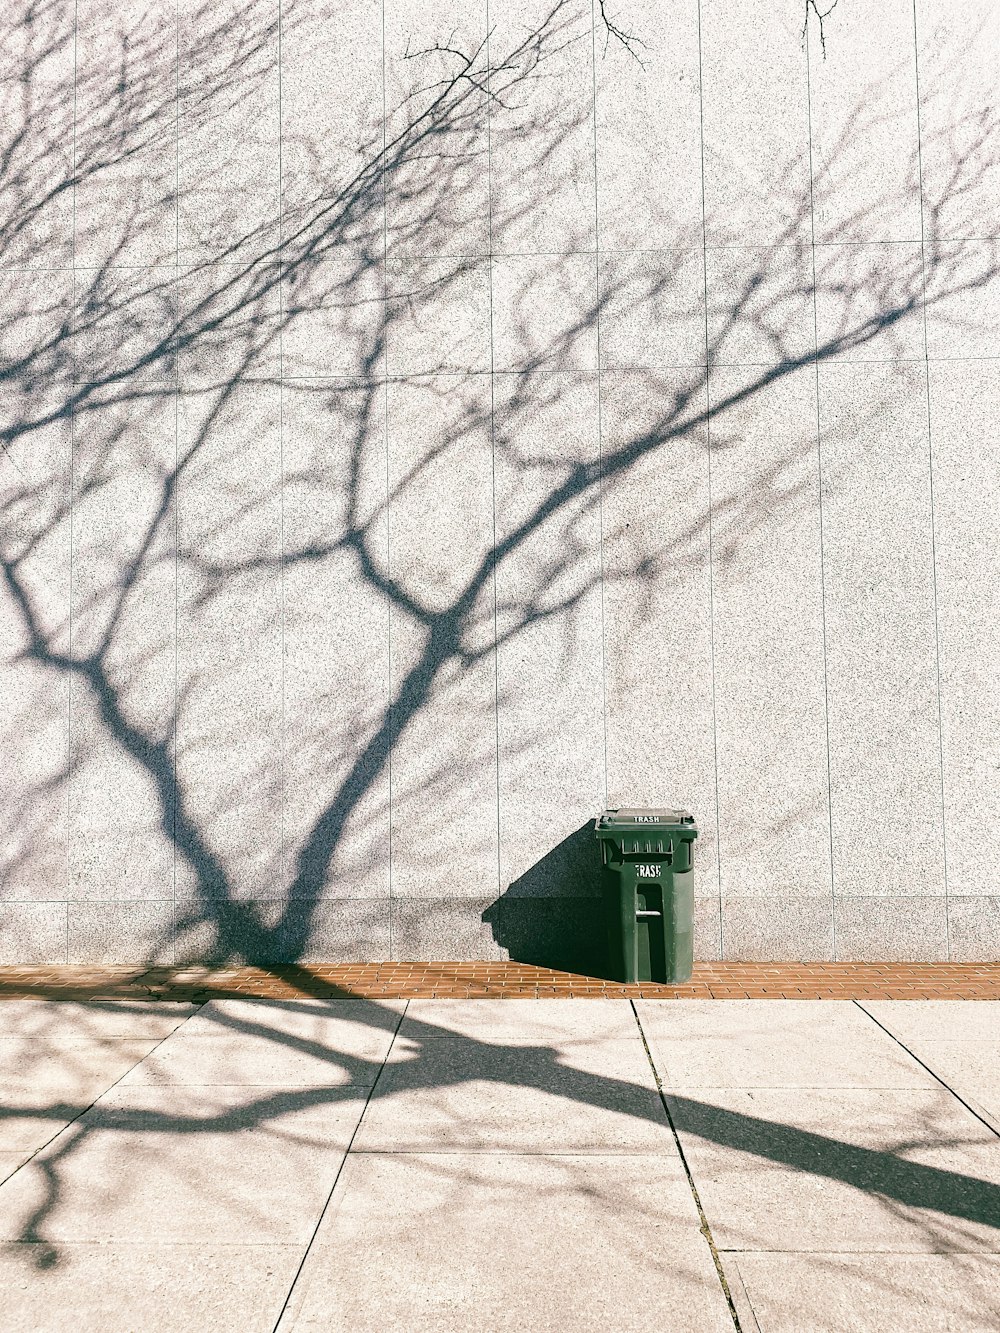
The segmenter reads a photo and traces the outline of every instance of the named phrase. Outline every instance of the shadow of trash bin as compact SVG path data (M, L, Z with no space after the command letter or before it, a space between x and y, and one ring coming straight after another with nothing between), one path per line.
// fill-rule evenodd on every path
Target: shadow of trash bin
M511 884L484 912L481 918L491 926L494 939L514 961L592 976L604 976L607 970L607 935L601 895L601 863L594 837L594 823L592 818L561 841Z

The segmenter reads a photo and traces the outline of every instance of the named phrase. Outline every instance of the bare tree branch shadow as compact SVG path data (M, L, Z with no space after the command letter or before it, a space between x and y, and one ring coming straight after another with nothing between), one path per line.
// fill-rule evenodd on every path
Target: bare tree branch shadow
M322 1121L295 1123L295 1115L370 1097L377 1080L379 1109L400 1098L400 1111L425 1092L425 1110L441 1119L469 1100L462 1088L482 1087L492 1106L503 1107L486 1088L526 1089L553 1099L661 1127L665 1152L672 1143L668 1122L652 1082L643 1085L592 1069L575 1055L575 1045L602 1047L599 1034L530 1043L478 1037L451 1026L446 1006L440 1023L408 1016L400 1056L383 1070L382 1061L336 1049L320 1037L307 1035L308 1024L334 1016L382 1034L386 1045L400 1033L405 1008L356 999L317 1004L305 997L299 1001L231 1000L199 1010L211 1029L185 1038L182 1026L165 1039L188 1049L208 1042L229 1082L240 1051L255 1044L308 1057L326 1072L309 1086L246 1087L235 1103L217 1107L199 1104L188 1112L139 1101L131 1106L124 1086L88 1105L56 1101L20 1107L12 1096L0 1111L0 1124L30 1114L38 1123L51 1122L57 1133L4 1187L5 1208L22 1217L17 1235L42 1269L61 1263L59 1246L48 1234L64 1200L62 1177L68 1164L88 1145L122 1135L146 1142L170 1164L170 1145L190 1136L243 1133L255 1127L304 1145L323 1135ZM795 1172L845 1184L872 1198L912 1229L918 1243L936 1251L965 1252L980 1249L983 1235L1000 1226L1000 1184L918 1158L984 1144L983 1127L969 1117L966 1132L944 1137L935 1122L900 1124L901 1139L891 1149L876 1150L667 1090L665 1099L680 1135L733 1150L733 1165L753 1158L789 1167ZM65 1029L56 1028L50 1041L58 1056ZM212 1184L221 1200L227 1195L225 1180ZM297 1016L305 1026L301 1035L289 1029ZM83 1011L117 1008L113 1005L83 1005ZM504 1011L513 1002L481 1002ZM212 1093L213 1088L192 1086L189 1094ZM447 1175L452 1168L442 1159L440 1169ZM852 1124L852 1133L864 1132L864 1125ZM159 1086L156 1077L143 1090Z
M269 7L195 8L181 32L116 16L100 31L76 33L71 5L47 0L5 14L0 246L5 321L0 340L0 555L12 742L23 756L23 779L0 787L5 822L0 895L30 902L51 882L70 882L75 903L118 893L135 908L176 875L176 909L146 958L266 964L307 994L322 990L307 967L325 901L383 900L389 762L445 702L455 739L407 781L442 811L482 759L462 684L492 671L498 651L519 650L535 629L556 627L572 649L574 618L602 582L587 526L610 495L682 447L720 462L741 449L746 418L795 377L869 353L903 358L929 312L962 325L965 304L1000 275L996 241L960 247L948 240L957 211L969 236L990 236L985 183L996 163L997 116L985 105L932 145L941 162L923 249L875 266L862 246L830 246L813 274L800 238L854 139L886 114L877 87L853 118L809 196L790 200L786 230L708 296L708 339L698 358L641 381L644 410L601 446L542 429L596 373L596 324L623 309L677 321L681 347L691 312L669 313L683 267L609 269L551 321L537 311L573 285L566 255L536 255L509 280L501 410L484 389L492 355L461 315L483 298L490 256L515 252L542 181L592 122L566 71L594 41L591 11L556 0L540 23L512 34L443 34L410 47L395 104L351 121L350 151L332 158L319 134L289 134L303 170L282 205L247 185L237 206L220 207L213 147L234 121L252 122L276 67L276 29ZM749 482L703 506L678 506L667 535L653 546L622 524L606 586L644 605L663 581L703 570L710 528L717 567L737 569L814 501L812 436L749 464ZM686 1103L679 1110L694 1133L945 1216L992 1227L999 1213L995 1186ZM253 688L292 631L317 635L287 744ZM554 829L551 853L513 879L528 916L515 952L537 946L553 875L581 882L580 836ZM585 1106L629 1103L633 1090L564 1066L555 1050L539 1046L530 1078ZM487 228L476 192L487 142L520 153L528 208L491 209ZM59 1202L59 1172L90 1134L126 1119L96 1104L46 1159L46 1190L21 1239L44 1241L45 1222ZM102 808L112 852L87 832L72 867L59 834L80 798ZM338 1095L329 1086L252 1101L239 1115L257 1124ZM298 575L339 581L347 610L281 601ZM236 1120L160 1115L142 1124L160 1134L236 1129ZM386 417L411 391L410 449L389 461ZM355 1083L374 1076L373 1066L318 1048L313 1052ZM478 512L472 482L494 466L505 487ZM74 199L89 219L75 252L62 243ZM234 667L245 697L223 709L213 688ZM295 449L287 417L302 411L313 451ZM452 477L449 514L431 496L441 470ZM99 52L72 81L76 40ZM284 5L283 41L295 38L300 10ZM201 166L183 189L175 155ZM181 635L205 650L177 665ZM803 330L801 312L814 299L824 318ZM371 685L391 656L391 694ZM305 813L287 808L288 773ZM679 226L678 254L701 242ZM53 1101L52 1121L75 1109ZM339 653L355 619L358 639Z
M557 372L574 368L603 311L662 300L666 277L611 279L560 328L539 343L531 306L533 281L513 294L513 334L521 349L499 419L488 402L472 405L378 493L377 468L383 450L386 353L394 347L407 377L471 365L463 344L435 347L436 311L463 297L480 261L464 256L426 260L478 160L491 118L537 154L536 169L553 160L591 112L568 99L552 122L567 58L590 33L568 0L558 0L538 28L517 34L509 48L450 35L406 54L416 76L388 120L391 132L359 124L360 147L349 172L324 179L324 155L312 151L313 176L284 220L280 240L267 217L256 228L215 229L219 242L179 270L158 250L163 209L202 207L168 192L120 223L96 266L77 270L72 301L21 285L9 323L3 443L12 483L5 486L3 575L21 646L14 660L87 701L112 750L130 763L185 887L169 947L207 961L290 962L308 954L315 912L349 849L348 829L384 783L390 756L453 675L471 672L548 619L564 625L597 587L588 544L574 539L580 518L641 462L702 437L710 417L705 389L735 337L762 350L761 362L730 375L711 401L712 451L728 449L726 421L796 373L883 342L931 308L991 282L998 268L991 248L971 259L931 237L925 261L876 275L839 254L817 273L817 296L840 312L821 342L800 338L794 312L810 295L813 279L780 250L766 251L711 314L706 361L679 371L641 427L599 453L563 459L523 430L544 406L558 407L564 388ZM134 700L171 650L165 623L151 640L145 617L157 575L175 560L193 631L277 591L297 569L344 565L368 601L406 626L411 649L395 671L392 696L356 730L347 715L323 730L336 779L295 846L245 871L235 850L280 803L281 776L260 771L254 805L245 781L210 791L187 776L209 763L187 749L186 715L201 712L208 682L195 670L150 712ZM59 124L71 23L56 1L12 26L25 52L18 82L21 113L6 158L7 223L0 251L24 263L45 263L47 236L32 231L67 192L101 188L108 174L148 160L177 115L169 73L171 33L121 23L99 37L118 53L115 97L101 100L102 71L81 91L74 170L61 178L59 148L44 126ZM218 450L229 431L244 439L261 392L282 379L281 348L300 345L320 317L343 342L342 380L295 378L284 391L330 407L347 472L337 477L300 471L285 478L315 499L338 488L336 523L300 542L295 531L271 532L275 485L245 485L240 454ZM512 482L511 514L444 594L387 555L387 515L417 503L429 472L455 464L486 433ZM788 484L794 460L782 457L761 467L752 487L681 524L655 553L640 549L609 576L645 595L663 576L700 562L710 522L720 565L768 537L769 525L812 498L807 479ZM193 142L220 117L242 112L274 72L274 24L213 18L208 10L189 23L188 65L205 76L181 90L180 115ZM101 518L115 478L132 465L143 473L143 521L109 552L106 570L74 588L74 628L49 621L40 591L51 576L39 557L45 538ZM190 422L171 457L129 456L134 429L127 412L190 399ZM35 439L71 420L76 442L71 491L63 471L33 479L25 462ZM956 153L946 198L971 193L994 144L994 124L986 118ZM564 536L537 571L539 582L497 602L497 577L560 521ZM186 527L184 489L209 480L229 493L214 522ZM814 201L805 198L778 244L791 246ZM8 884L30 875L30 847L3 871ZM82 770L86 756L77 752L38 795ZM284 898L278 919L262 917L253 897ZM274 626L254 613L246 629L270 635ZM509 220L495 215L493 246ZM122 268L140 251L146 268ZM877 94L862 114L878 117ZM295 33L294 6L283 21Z

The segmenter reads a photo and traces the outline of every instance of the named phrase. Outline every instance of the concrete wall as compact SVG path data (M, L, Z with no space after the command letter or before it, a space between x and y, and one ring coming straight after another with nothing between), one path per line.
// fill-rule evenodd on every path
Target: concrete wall
M0 963L514 957L587 965L593 935L594 849L584 826L605 803L683 804L697 814L698 952L702 958L982 959L1000 957L1000 592L1000 130L995 93L1000 14L990 1L841 0L820 29L798 0L620 0L610 33L588 0L158 0L21 3L4 8L0 524L4 578L0 615Z

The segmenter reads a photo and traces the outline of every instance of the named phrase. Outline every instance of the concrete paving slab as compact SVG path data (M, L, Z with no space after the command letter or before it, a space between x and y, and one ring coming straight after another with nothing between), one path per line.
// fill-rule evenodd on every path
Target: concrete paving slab
M61 1131L106 1091L106 1084L95 1084L91 1093L76 1100L62 1098L57 1094L33 1093L29 1090L22 1094L5 1093L0 1101L0 1153L31 1153L40 1148Z
M745 1333L803 1333L807 1330L820 1330L824 1333L884 1333L888 1330L905 1329L929 1333L993 1333L1000 1325L1000 1255L848 1255L837 1253L798 1255L752 1254L723 1255L723 1261Z
M415 1000L410 1002L399 1030L399 1036L422 1040L463 1036L485 1042L511 1044L558 1044L567 1040L624 1039L637 1038L638 1030L630 1005L617 999L526 999Z
M764 1037L735 1033L728 1039L718 1037L701 1042L696 1038L677 1040L646 1036L653 1059L665 1087L673 1089L758 1088L933 1088L939 1086L934 1078L889 1037L877 1031L873 1034L861 1033L840 1044L800 1032Z
M467 1329L628 1331L652 1329L731 1333L733 1325L680 1163L676 1157L393 1155L350 1156L279 1329L284 1333L403 1330L413 1333L466 1333Z
M4 1329L272 1328L342 1163L344 1171L280 1328L490 1328L502 1310L504 1329L732 1327L630 1004L623 1000L415 1001L392 1039L406 1002L233 999L167 1012L31 1003L0 1036L0 1241L0 1275ZM644 1031L666 1077L670 1104L747 1333L788 1329L989 1328L1000 1241L1000 1146L995 1135L862 1010L850 1002L640 1002ZM995 1102L991 1077L1000 1055L985 1008L887 1003L885 1026L908 1022L906 1044L965 1097ZM679 1080L744 1078L737 1088Z
M233 1033L212 1037L179 1035L166 1042L126 1075L123 1085L167 1085L200 1086L226 1085L298 1087L371 1086L377 1077L392 1039L392 1033L370 1031L350 1034L356 1039L343 1045L352 1045L359 1053L367 1043L367 1055L347 1053L340 1047L277 1034L270 1036Z
M235 1243L305 1243L312 1233L364 1106L364 1094L348 1089L312 1090L221 1088L120 1087L113 1090L0 1188L0 1239L15 1240L38 1237L55 1242L164 1242L216 1241L221 1235Z
M227 1033L251 1035L278 1035L363 1056L369 1052L374 1042L378 1049L387 1048L407 1003L402 1000L377 1001L358 998L323 1000L304 997L292 1000L254 999L220 999L207 1002L184 1028L184 1037L216 1037Z
M184 1023L200 1007L194 1004L166 1001L135 1001L129 1000L73 1002L44 999L3 1000L0 1004L0 1036L30 1038L54 1037L129 1038L153 1037L162 1038Z
M1000 1135L1000 1040L972 1040L946 1041L911 1038L908 1044L913 1053L931 1069L935 1075L986 1119Z
M546 1046L494 1046L466 1039L414 1043L398 1042L375 1090L354 1145L356 1151L421 1152L490 1151L513 1152L673 1152L675 1148L641 1041L582 1042L573 1048L572 1062Z
M925 1001L859 1001L858 1006L870 1014L908 1045L913 1040L960 1040L1000 1042L1000 1004L995 1001L929 1000Z
M29 1160L32 1154L31 1149L18 1152L0 1152L0 1184L7 1179L27 1161Z
M873 1030L874 1026L862 1010L852 1001L783 1000L777 1003L772 1000L667 1000L641 999L634 1002L645 1034L659 1038L708 1041L720 1039L728 1042L734 1037L765 1040L797 1034L805 1034L816 1039L848 1042Z
M671 1112L716 1243L723 1249L786 1250L1000 1252L1000 1153L995 1135L945 1091L853 1090L730 1090L668 1095Z
M936 1081L852 1001L780 1001L642 1001L635 1002L640 1021L663 1084L671 1088L782 1087L933 1087Z
M159 1038L128 1039L93 1037L46 1036L0 1038L0 1098L16 1100L18 1093L37 1094L47 1092L67 1098L78 1098L99 1084L102 1091L120 1078L150 1053L159 1043Z
M0 1288L3 1292L3 1326L6 1333L62 1333L71 1327L75 1333L122 1333L126 1330L140 1330L144 1333L174 1333L180 1329L198 1329L200 1333L271 1333L302 1256L299 1246L180 1245L0 1244Z
M405 1005L403 1001L381 1003L364 1000L332 1000L270 1001L249 999L211 1001L123 1081L130 1084L316 1086L372 1086L388 1052Z

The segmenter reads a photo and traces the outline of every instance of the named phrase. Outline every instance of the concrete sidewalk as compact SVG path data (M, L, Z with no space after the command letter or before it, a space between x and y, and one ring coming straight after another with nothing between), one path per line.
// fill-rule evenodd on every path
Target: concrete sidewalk
M220 999L203 1004L10 1000L0 1005L0 1325L7 1331L314 1330L762 1330L995 1330L1000 1324L1000 1006L989 1002L546 1000L301 1000Z

